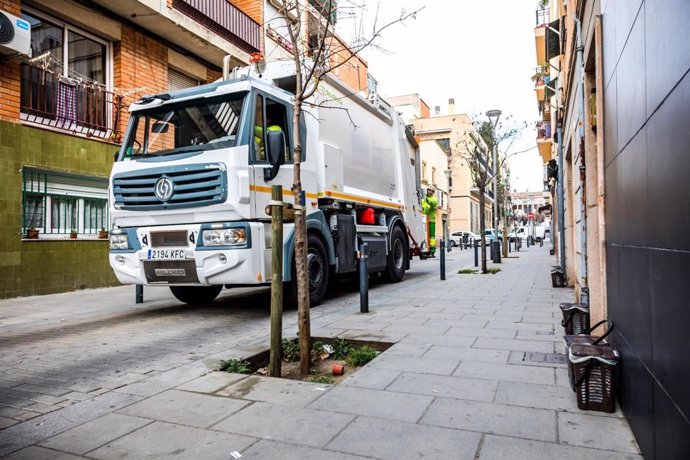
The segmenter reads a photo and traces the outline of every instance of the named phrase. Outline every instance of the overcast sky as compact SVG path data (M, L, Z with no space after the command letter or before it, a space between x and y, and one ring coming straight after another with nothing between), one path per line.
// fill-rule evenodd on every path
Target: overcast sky
M488 110L499 109L507 116L533 124L539 117L533 83L530 79L536 65L534 36L536 0L354 0L367 4L364 36L370 36L370 22L376 15L376 6L380 8L377 16L379 25L395 20L403 10L410 12L425 7L415 18L386 29L377 43L386 53L369 47L362 55L369 63L369 72L378 80L380 93L383 97L419 93L432 110L440 105L442 114L447 113L449 97L455 99L455 112L481 116ZM543 165L536 149L536 132L531 126L525 132L521 139L512 146L511 151L531 150L510 159L512 188L522 192L526 190L537 191L543 188ZM339 25L342 35L348 37L357 21L341 17ZM339 6L347 5L349 0L340 0Z

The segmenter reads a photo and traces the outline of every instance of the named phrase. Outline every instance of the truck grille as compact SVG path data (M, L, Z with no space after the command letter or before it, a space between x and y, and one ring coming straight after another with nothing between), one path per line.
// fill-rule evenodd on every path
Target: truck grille
M198 283L195 261L191 260L181 261L162 261L148 261L144 262L144 270L147 281L151 283Z
M227 181L224 164L194 164L193 165L175 166L156 168L117 174L113 178L114 207L118 209L129 210L147 210L170 209L204 206L220 203L226 200L227 194ZM173 194L165 201L156 196L156 185L159 180L165 177L172 181Z
M172 231L152 232L150 233L151 239L151 248L170 247L187 247L188 245L187 239L188 235L186 230L180 231Z

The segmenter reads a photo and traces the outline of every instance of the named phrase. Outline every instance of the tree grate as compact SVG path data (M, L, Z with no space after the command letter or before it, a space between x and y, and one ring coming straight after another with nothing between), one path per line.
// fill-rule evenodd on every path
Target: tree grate
M528 352L527 352L525 352L523 357L523 361L535 362L539 363L562 364L567 364L567 358L565 354L555 353Z

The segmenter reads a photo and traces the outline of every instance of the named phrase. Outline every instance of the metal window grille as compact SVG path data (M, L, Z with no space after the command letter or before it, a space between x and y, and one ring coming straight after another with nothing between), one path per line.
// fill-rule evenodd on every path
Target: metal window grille
M109 216L106 196L107 184L107 179L54 172L49 172L24 168L23 172L22 209L23 233L32 228L38 229L42 235L64 235L75 231L80 234L97 234L99 229L109 229Z

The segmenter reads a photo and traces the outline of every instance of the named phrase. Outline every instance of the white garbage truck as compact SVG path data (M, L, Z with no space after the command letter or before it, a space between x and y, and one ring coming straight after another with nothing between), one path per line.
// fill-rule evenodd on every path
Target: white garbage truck
M221 80L202 86L145 97L131 105L128 127L111 171L109 196L111 225L109 261L120 283L169 287L176 298L185 303L211 302L225 286L270 286L272 241L270 217L267 213L272 185L282 184L285 202L292 203L294 141L292 123L295 75L293 62L268 63L260 76L254 66L226 72ZM336 276L357 271L359 248L367 242L369 272L380 274L393 282L401 281L414 255L428 255L421 212L419 175L414 172L419 163L417 143L395 110L384 102L354 94L334 77L322 81L319 90L300 118L303 148L301 162L302 205L306 211L308 250L307 265L311 303L319 304ZM294 289L294 223L284 223L283 268L285 282Z

